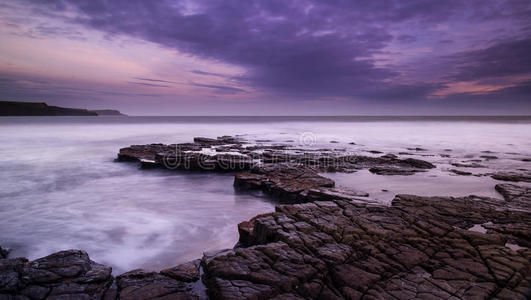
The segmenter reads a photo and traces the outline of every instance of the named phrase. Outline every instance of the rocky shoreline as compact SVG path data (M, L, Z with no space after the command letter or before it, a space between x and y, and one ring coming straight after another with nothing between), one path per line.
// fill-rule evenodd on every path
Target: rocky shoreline
M63 251L32 261L22 258L7 258L8 251L0 247L0 299L204 299L362 299L525 299L531 295L531 189L524 185L501 183L495 187L504 199L473 196L463 197L424 197L398 194L389 206L380 205L364 192L337 188L332 180L318 174L322 172L353 172L364 169L379 175L410 175L436 168L431 162L411 158L403 159L391 154L376 156L353 155L339 149L306 149L285 144L251 143L237 137L224 136L216 139L195 138L193 143L136 145L119 150L118 161L139 161L142 168L159 168L207 172L235 172L234 187L239 190L260 190L279 201L274 212L257 216L238 225L240 239L235 248L205 253L202 258L158 272L135 270L113 277L110 268L92 261L84 251L76 250ZM529 174L518 170L513 172L484 174L500 181L529 182Z

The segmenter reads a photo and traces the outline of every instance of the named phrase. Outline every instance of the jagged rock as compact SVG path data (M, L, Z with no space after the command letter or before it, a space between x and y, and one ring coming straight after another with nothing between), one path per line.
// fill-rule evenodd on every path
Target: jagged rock
M201 259L196 259L198 260L191 261L177 266L172 268L162 270L160 273L163 275L174 278L180 281L187 282L193 282L199 280L200 272L199 268Z
M521 245L530 241L529 235L518 234L531 230L531 212L517 203L507 207L507 202L485 197L423 197L408 195L398 195L390 207L367 203L338 200L276 206L276 213L256 217L245 226L246 247L206 255L202 262L205 272L204 279L211 297L223 299L261 299L279 297L302 298L359 299L363 297L376 299L413 298L445 299L450 298L498 298L525 299L531 285L531 253L529 249L514 251L504 246L508 240L515 240ZM475 224L510 224L519 231L489 225L487 234L466 230Z
M24 296L33 299L101 299L113 281L111 273L111 268L91 261L86 252L78 250L69 250L55 253L31 262L24 258L17 258L0 260L0 297L16 297L24 299Z

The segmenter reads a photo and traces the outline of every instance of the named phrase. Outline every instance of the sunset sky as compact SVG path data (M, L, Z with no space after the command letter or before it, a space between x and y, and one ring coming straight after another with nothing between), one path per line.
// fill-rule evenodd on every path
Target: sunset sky
M0 0L0 100L47 102L52 105L95 109L108 108L135 115L416 115L531 114L531 0L498 1L491 0L435 1L324 1L270 0L141 1L135 0L111 1L85 0L30 1Z

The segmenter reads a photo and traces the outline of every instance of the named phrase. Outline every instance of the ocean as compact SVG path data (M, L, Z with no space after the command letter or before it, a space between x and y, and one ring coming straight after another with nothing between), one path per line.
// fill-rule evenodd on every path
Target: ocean
M531 117L131 117L107 116L100 117L0 117L0 245L12 248L11 257L23 256L33 259L66 249L84 249L94 261L112 266L114 275L136 268L158 270L201 257L204 251L232 248L238 240L237 224L256 215L274 210L275 201L259 193L237 193L232 186L233 174L216 174L196 172L157 170L141 170L136 163L114 162L118 149L134 144L191 142L195 136L214 137L225 135L239 135L251 141L266 140L318 148L332 148L363 155L376 156L389 153L431 161L438 165L436 169L409 176L382 176L363 171L348 174L340 173L322 174L335 180L337 185L369 192L371 197L388 205L395 195L401 193L449 196L475 195L499 197L493 186L499 182L487 176L458 176L449 172L452 163L479 160L486 168L465 169L475 174L522 169L530 170L531 146ZM380 155L369 152L374 150L384 152ZM489 160L480 156L496 156Z

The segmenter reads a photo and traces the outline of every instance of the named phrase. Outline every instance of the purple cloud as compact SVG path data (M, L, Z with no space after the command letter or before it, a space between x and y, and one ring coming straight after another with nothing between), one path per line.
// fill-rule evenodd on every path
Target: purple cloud
M522 93L529 95L528 81L512 77L531 77L531 21L531 4L528 0L516 1L451 0L445 1L417 0L408 1L274 0L264 1L254 0L238 1L216 0L194 1L147 1L58 0L33 4L36 12L54 11L50 16L103 32L109 36L124 35L144 40L200 58L237 66L245 70L241 75L231 76L195 69L189 73L229 80L233 85L191 82L191 86L209 89L226 94L249 93L250 89L272 98L281 97L291 100L330 97L367 101L396 101L421 103L438 91L463 81L479 81L489 78L502 78L513 83L510 88L500 88L484 101L495 101L495 95L511 93L516 99L523 99ZM175 81L137 77L133 84L163 87ZM51 27L42 29L46 35L79 34L74 31L67 31Z

